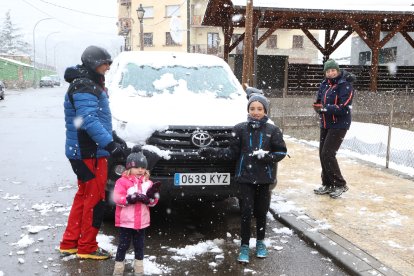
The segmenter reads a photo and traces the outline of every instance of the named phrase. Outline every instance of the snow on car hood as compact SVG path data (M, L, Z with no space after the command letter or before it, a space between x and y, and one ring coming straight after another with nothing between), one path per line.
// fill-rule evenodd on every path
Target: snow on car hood
M187 91L176 92L172 94L167 92L162 94L156 94L151 97L142 97L131 92L130 86L129 89L119 89L118 93L111 93L110 102L114 128L117 132L129 142L138 143L144 143L147 138L156 130L164 130L171 126L233 126L246 120L247 116L247 101L245 96L241 95L236 95L232 98L216 98L213 93L197 94Z

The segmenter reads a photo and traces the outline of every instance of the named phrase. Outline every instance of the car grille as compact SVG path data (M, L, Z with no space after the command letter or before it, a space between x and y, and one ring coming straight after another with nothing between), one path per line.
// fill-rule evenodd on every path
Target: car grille
M161 149L166 150L174 151L191 150L198 150L200 147L194 145L191 140L192 134L197 131L203 131L207 132L212 136L213 140L209 147L218 147L223 148L228 146L232 134L232 130L228 127L207 127L202 129L200 128L187 128L173 127L175 128L170 128L164 131L158 131L154 132L152 136L147 140L147 144L156 146Z
M200 158L196 152L200 147L193 144L191 140L194 132L200 131L207 132L212 137L212 141L209 147L221 148L225 148L229 146L230 141L232 134L232 129L229 127L207 127L203 128L179 127L170 128L164 131L157 131L147 140L147 144L155 146L163 150L169 150L171 153L171 158L168 160L161 159L151 171L151 175L156 176L172 176L176 173L182 172L187 173L208 173L217 172L234 174L236 161L226 161L214 159L208 159Z

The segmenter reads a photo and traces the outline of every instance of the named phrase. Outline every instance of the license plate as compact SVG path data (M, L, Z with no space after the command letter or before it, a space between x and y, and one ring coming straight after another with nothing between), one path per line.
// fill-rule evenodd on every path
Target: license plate
M187 185L191 186L196 185L230 185L230 173L175 173L174 178L174 185L177 186L182 186Z

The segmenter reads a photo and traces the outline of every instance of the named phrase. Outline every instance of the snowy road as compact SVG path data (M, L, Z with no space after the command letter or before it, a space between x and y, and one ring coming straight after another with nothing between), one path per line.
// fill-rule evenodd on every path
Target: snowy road
M73 196L76 191L75 178L64 155L64 128L62 104L65 87L21 90L21 92L9 90L5 101L0 101L0 208L1 212L0 251L0 275L111 275L114 261L80 261L74 258L60 258L57 249L67 218ZM213 205L175 205L170 209L171 213L167 215L164 208L154 209L152 224L147 233L146 243L145 270L146 274L187 275L315 275L346 275L329 260L299 239L292 231L273 219L270 215L266 241L270 249L270 257L264 260L254 259L248 266L241 266L235 262L239 245L239 217L237 201L233 199ZM105 222L98 237L101 246L110 251L115 252L117 231L111 222ZM129 254L126 260L131 261L133 255Z

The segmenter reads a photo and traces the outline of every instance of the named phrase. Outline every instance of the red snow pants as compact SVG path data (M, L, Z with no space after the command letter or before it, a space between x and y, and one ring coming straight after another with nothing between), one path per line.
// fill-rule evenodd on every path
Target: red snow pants
M88 254L94 252L99 248L96 239L99 229L93 226L94 212L99 211L103 213L103 210L97 210L93 208L101 201L105 199L105 189L107 178L107 158L94 158L92 159L86 159L82 160L95 176L96 177L85 182L78 180L78 190L75 195L72 207L69 216L67 226L60 244L60 249L67 249L78 248L78 254Z

